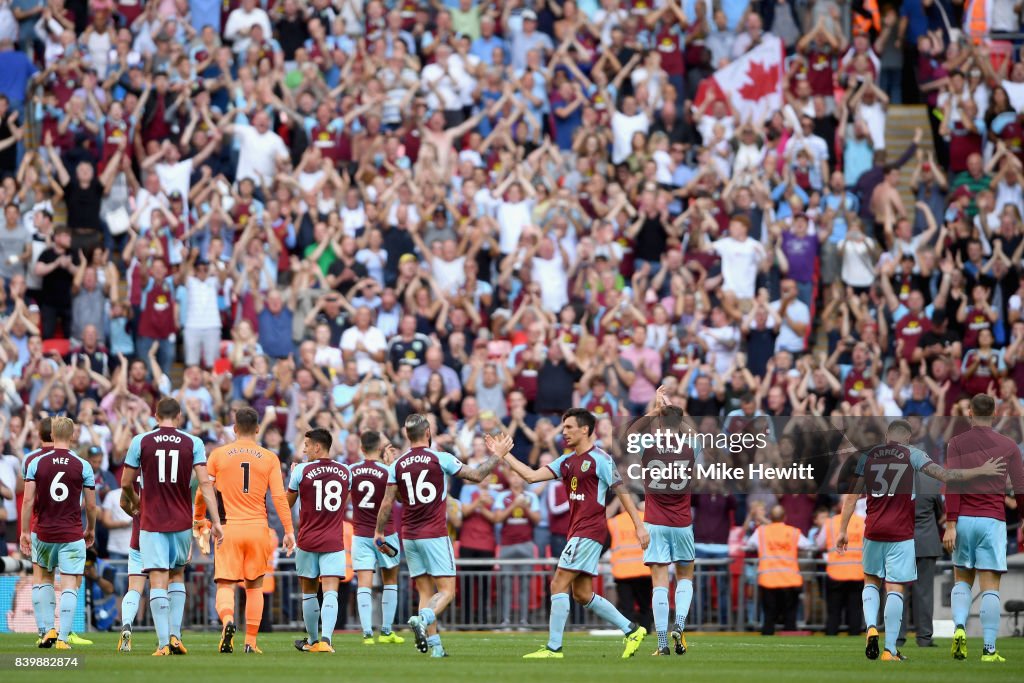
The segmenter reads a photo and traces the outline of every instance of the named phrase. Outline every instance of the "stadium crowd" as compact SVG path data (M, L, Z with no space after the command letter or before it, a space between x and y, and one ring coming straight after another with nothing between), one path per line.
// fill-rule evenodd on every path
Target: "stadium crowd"
M120 472L131 437L152 427L158 398L177 397L187 416L185 428L212 446L231 439L234 410L250 404L263 418L258 438L288 468L300 459L302 434L316 426L333 432L337 459L357 462L361 430L379 430L401 444L400 424L413 411L430 415L438 447L473 465L486 457L483 435L509 431L517 459L538 467L560 455L559 414L579 405L598 415L598 444L621 457L614 426L647 412L661 383L694 418L961 416L974 392L998 396L998 416L1022 439L1024 374L1024 189L1024 61L1016 49L1001 57L960 30L977 22L958 1L731 0L454 0L231 0L1 0L0 5L0 420L0 486L11 553L15 551L21 458L36 446L38 421L47 415L75 418L77 451L92 462L102 509L96 550L101 558L127 557L130 520L120 507ZM560 481L528 487L516 475L500 470L488 486L452 484L450 520L463 558L558 556L565 542L568 502ZM734 495L721 491L693 498L698 556L725 557L777 501L805 534L839 498L801 495L772 484ZM772 33L786 46L784 106L763 119L742 119L727 100L695 100L701 82ZM886 150L886 107L902 103L927 103L932 124L908 149ZM1021 27L1015 2L992 0L989 31L1014 35ZM809 447L800 434L786 432L760 457L788 462ZM941 446L945 422L918 437ZM1009 544L1015 550L1019 523L1009 522ZM916 203L907 206L900 189L909 184ZM934 154L917 146L928 134Z

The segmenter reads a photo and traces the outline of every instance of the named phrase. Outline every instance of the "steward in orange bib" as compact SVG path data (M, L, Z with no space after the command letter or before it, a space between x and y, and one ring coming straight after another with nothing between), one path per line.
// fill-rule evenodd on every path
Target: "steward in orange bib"
M770 515L771 523L760 526L747 540L745 549L758 551L758 584L761 596L764 619L761 635L774 635L776 623L782 616L785 630L795 632L799 596L803 583L798 562L798 551L812 549L814 545L795 527L785 524L785 509L778 504L772 508Z
M862 628L862 596L864 576L862 564L862 552L865 524L864 517L856 513L852 518L848 529L849 545L845 553L838 553L835 548L840 526L841 515L832 515L816 538L818 548L825 553L827 579L826 587L827 617L825 635L838 635L844 611L849 635L860 635Z
M641 625L650 628L653 621L652 606L652 583L650 569L644 564L643 551L631 518L625 511L607 520L610 534L610 561L612 574L615 580L617 592L617 607L623 615ZM644 503L640 502L636 505L642 514Z

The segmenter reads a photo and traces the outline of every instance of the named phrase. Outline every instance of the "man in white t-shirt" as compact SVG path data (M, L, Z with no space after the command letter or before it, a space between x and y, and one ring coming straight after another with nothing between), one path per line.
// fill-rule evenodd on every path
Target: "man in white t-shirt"
M629 157L632 151L632 137L637 132L641 132L646 135L649 129L650 121L646 112L638 109L638 104L636 98L632 96L626 96L623 101L621 111L616 110L612 115L611 126L613 137L612 162L616 164L621 164Z
M541 291L541 302L544 309L553 313L559 312L568 302L568 279L571 266L569 257L561 243L546 236L540 239L537 245L530 250L524 264L531 264L531 280L542 284Z
M508 188L508 201L499 200L496 211L496 216L499 228L499 249L503 255L512 254L518 247L523 230L532 222L531 215L533 203L529 198L524 200L522 187L517 183L513 183ZM493 192L497 193L495 197L500 198L497 187Z
M461 99L459 91L460 78L464 78L465 71L460 60L451 59L451 48L445 44L439 44L435 51L435 61L423 68L421 75L421 90L426 93L427 106L434 111L452 112L461 109Z
M16 496L18 481L21 470L20 460L14 455L0 455L0 486L4 496L2 500L6 519L6 527L10 533L6 533L6 541L16 542L20 535L18 524L18 512ZM11 497L6 497L8 493ZM0 531L4 530L0 526Z
M272 36L272 28L267 12L258 6L257 0L242 0L241 5L228 15L224 30L224 36L229 41L235 41L247 37L254 26L259 25L263 30L263 36Z
M239 153L236 175L237 180L248 178L263 187L270 187L276 172L278 163L287 160L289 155L287 147L281 137L271 130L270 116L263 110L259 110L252 118L252 125L234 124L228 125L224 131L238 137Z
M720 257L723 280L722 291L724 295L722 304L730 318L737 320L742 317L745 302L751 301L755 297L757 274L771 265L771 258L761 243L749 237L750 220L745 216L739 215L731 218L728 228L728 235L717 240L712 245L714 250Z
M714 369L717 374L726 375L732 365L740 346L741 337L739 328L730 322L724 310L720 307L715 307L711 311L708 323L702 326L698 334L705 345L707 358L714 358Z
M371 325L372 314L369 308L363 307L356 310L355 324L343 332L340 343L344 360L348 361L354 359L357 364L357 370L360 377L367 374L380 375L380 363L384 363L386 356L387 342L382 332L377 328Z
M787 278L782 280L780 284L780 299L770 303L770 307L779 320L778 333L775 345L775 352L788 351L795 354L803 353L806 349L805 335L810 323L810 310L806 304L799 300L796 281Z
M109 531L107 549L111 559L127 559L130 549L132 518L121 507L121 487L108 492L103 499L100 513L102 521Z
M219 355L222 325L218 301L221 282L219 275L213 273L207 261L203 260L195 261L198 250L194 250L190 259L186 261L178 276L178 281L185 283L185 302L183 316L183 329L185 348L185 364L189 366L199 365L201 359L205 368L211 368Z
M440 290L447 294L455 294L460 290L466 281L465 266L467 259L473 256L458 253L458 247L454 239L448 239L441 242L440 255L435 254L420 241L417 234L418 247L426 260L430 265L432 274Z
M143 160L141 165L144 170L151 170L155 172L160 182L161 189L167 196L175 191L179 192L185 201L184 208L188 212L187 200L191 184L191 178L195 169L203 163L212 153L216 148L221 138L221 133L215 129L210 140L195 156L187 159L182 159L182 154L178 146L169 141L165 141L156 153Z

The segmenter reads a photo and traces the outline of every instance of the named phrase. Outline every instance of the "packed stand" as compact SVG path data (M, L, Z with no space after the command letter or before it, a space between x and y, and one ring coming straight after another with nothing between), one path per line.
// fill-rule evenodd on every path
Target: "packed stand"
M36 445L40 417L70 415L80 427L77 450L92 461L104 510L98 554L117 559L127 556L126 519L119 507L119 472L131 437L152 427L156 400L173 395L187 412L186 429L212 445L232 440L233 409L250 404L264 417L259 437L287 469L300 458L301 435L313 426L332 430L339 460L358 462L360 430L379 429L400 445L404 417L420 411L436 422L436 445L472 464L485 458L483 434L512 433L516 458L539 467L560 454L559 414L575 405L597 414L601 447L620 457L613 419L645 414L661 383L693 418L959 416L972 393L993 392L1008 426L1019 434L1024 358L1022 258L1024 61L956 29L975 19L947 0L855 3L727 0L478 2L232 1L4 0L0 5L0 166L4 216L0 234L3 487L9 544L16 540L20 459ZM489 486L451 488L451 522L463 558L557 556L565 542L567 498L560 482L531 488L502 471ZM785 45L784 106L763 118L741 118L728 98L696 100L700 83L772 34ZM837 499L804 500L772 482L735 497L702 497L696 502L700 551L717 558L743 545L729 530L781 499L808 532L816 508ZM917 100L927 105L932 123L908 149L886 149L887 108ZM786 462L809 447L799 432L781 434L758 459ZM1021 20L995 0L991 30L1014 35ZM921 435L934 445L949 437L942 426Z

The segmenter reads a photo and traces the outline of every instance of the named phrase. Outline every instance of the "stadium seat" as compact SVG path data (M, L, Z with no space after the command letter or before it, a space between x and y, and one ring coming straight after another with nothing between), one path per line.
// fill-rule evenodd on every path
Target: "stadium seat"
M42 350L45 356L56 352L62 356L62 357L67 356L70 350L70 341L61 337L42 341Z

